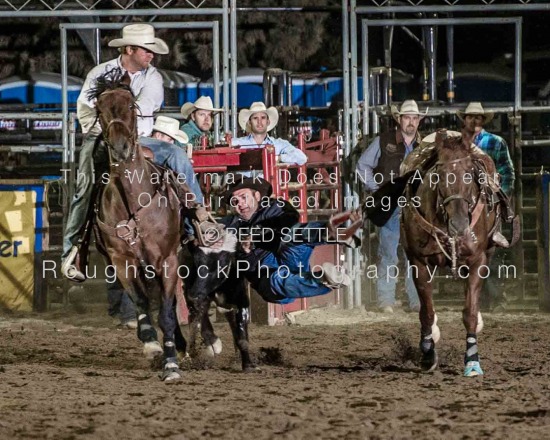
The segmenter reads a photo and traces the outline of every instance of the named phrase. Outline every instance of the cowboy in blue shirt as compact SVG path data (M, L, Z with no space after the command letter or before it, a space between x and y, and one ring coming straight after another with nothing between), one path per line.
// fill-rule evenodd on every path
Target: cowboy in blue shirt
M304 165L307 161L307 156L300 150L285 140L269 136L268 132L272 130L277 125L279 117L277 110L273 107L266 108L265 104L261 102L254 102L249 109L244 109L240 111L238 119L241 127L249 135L234 139L231 143L235 146L241 146L241 148L263 148L267 145L273 145L275 149L275 154L279 157L281 162L299 165Z

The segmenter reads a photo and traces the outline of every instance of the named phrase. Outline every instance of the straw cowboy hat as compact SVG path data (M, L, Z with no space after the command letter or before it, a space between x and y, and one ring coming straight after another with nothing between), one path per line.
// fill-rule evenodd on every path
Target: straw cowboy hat
M168 54L169 50L168 46L161 38L155 38L155 31L154 27L148 24L140 23L125 26L122 30L122 38L115 39L109 42L107 46L112 47L137 46L151 51L157 54Z
M211 98L207 96L200 96L194 103L190 102L184 103L180 110L185 119L189 119L190 115L197 110L204 110L211 111L214 113L222 112L224 110L220 108L214 108L213 103Z
M279 115L277 109L273 107L266 108L265 104L261 102L253 102L249 109L243 109L239 112L238 119L239 124L242 129L247 132L250 132L249 119L253 114L262 112L267 114L270 122L267 128L268 132L274 128L278 124Z
M456 114L457 114L458 118L463 121L466 115L482 115L484 118L484 123L490 122L494 117L494 112L490 111L485 111L482 106L480 102L470 102L464 111L457 110Z
M179 142L186 145L189 141L187 134L179 129L180 124L178 120L176 119L164 116L158 116L155 121L155 123L153 126L153 131L157 131L161 133L165 134L171 137Z
M396 106L392 106L392 115L397 122L399 122L399 117L403 115L418 115L422 119L427 115L428 109L422 114L419 110L418 105L415 100L406 100L402 103L400 111L399 109L398 111Z

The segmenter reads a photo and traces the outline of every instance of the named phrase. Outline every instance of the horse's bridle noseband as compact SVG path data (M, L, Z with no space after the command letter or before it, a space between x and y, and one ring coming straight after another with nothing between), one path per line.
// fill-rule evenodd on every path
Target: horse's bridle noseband
M108 138L109 129L115 124L122 125L128 134L126 137L126 141L132 146L131 156L131 160L134 161L136 156L137 139L135 130L131 129L126 122L119 118L116 118L109 121L106 128L103 130L103 139L108 147L109 161L111 167L118 167L120 163L113 160L111 150L113 147ZM123 89L107 90L101 94L105 95L113 93L119 90L126 91L133 96L131 90L122 88ZM96 105L97 117L101 124L101 112ZM130 109L133 111L137 108L139 108L133 101L134 107Z

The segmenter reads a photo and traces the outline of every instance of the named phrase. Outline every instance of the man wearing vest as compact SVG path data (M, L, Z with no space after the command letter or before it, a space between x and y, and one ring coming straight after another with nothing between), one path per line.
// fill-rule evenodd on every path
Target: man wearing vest
M413 100L405 100L402 105L400 111L395 110L392 114L398 125L396 129L375 138L361 156L358 162L356 171L368 192L374 192L384 183L393 181L399 174L400 164L404 159L419 143L421 138L418 132L419 123L425 115L420 113L417 103ZM386 224L378 229L379 244L378 249L379 262L377 268L377 297L380 310L385 313L393 313L393 309L396 305L395 291L397 282L395 268L398 262L397 252L400 234L400 209L396 209ZM405 282L410 311L419 311L420 307L418 296L412 277L406 275Z

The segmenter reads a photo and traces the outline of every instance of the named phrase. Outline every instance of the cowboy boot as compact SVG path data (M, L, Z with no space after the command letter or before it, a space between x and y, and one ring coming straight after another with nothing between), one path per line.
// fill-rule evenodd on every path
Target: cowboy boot
M79 264L78 259L79 249L75 244L71 249L67 257L63 261L61 267L61 271L62 275L72 281L77 282L83 282L86 278L82 271L78 269Z

